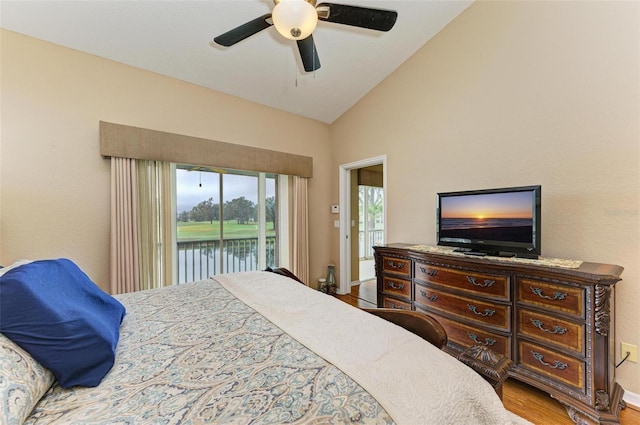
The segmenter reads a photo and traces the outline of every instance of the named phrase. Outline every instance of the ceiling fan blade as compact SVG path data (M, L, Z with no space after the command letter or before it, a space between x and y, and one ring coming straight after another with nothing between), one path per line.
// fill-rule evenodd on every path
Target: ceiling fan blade
M271 19L271 14L269 13L250 21L214 38L214 42L220 45L228 47L233 45L273 25Z
M330 3L322 3L316 6L319 19L324 21L353 26L382 31L389 31L395 24L397 17L397 11L377 9Z
M320 68L320 63L316 48L313 40L313 36L311 34L306 38L301 40L297 40L297 44L305 71L310 72L314 71Z

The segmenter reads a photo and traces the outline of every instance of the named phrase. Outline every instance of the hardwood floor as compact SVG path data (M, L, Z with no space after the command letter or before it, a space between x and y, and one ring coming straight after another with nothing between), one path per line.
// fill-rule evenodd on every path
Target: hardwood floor
M573 421L569 418L563 405L542 391L513 379L509 379L504 383L503 394L503 403L508 410L524 418L537 425L573 425ZM376 308L376 280L370 280L359 285L353 286L349 295L337 295L336 297L353 306L360 308ZM620 425L640 425L640 410L634 406L627 406L621 413Z
M366 281L361 284L351 287L351 295L336 295L339 299L359 308L376 308L377 304L376 297L377 299L376 291L377 291L375 279Z

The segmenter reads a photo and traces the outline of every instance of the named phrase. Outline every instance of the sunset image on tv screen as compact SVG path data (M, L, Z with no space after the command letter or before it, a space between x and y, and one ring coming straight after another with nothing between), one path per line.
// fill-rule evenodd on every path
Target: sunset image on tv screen
M518 192L479 194L445 197L440 200L441 237L455 239L487 240L519 242L532 242L533 228L533 196L531 191Z

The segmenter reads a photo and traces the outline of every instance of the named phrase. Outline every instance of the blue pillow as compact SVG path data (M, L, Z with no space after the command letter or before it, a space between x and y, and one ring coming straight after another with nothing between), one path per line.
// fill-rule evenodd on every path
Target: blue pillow
M119 338L119 328L126 312L122 304L96 286L80 268L68 259L34 261L10 270L0 277L0 332L20 346L45 367L51 370L62 387L81 386L93 387L98 385L112 367L115 359L115 351Z

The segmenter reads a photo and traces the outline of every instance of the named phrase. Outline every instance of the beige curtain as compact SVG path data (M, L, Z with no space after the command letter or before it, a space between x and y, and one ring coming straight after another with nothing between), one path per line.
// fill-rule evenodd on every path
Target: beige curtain
M294 207L293 220L293 261L292 272L298 276L305 284L309 285L309 263L308 250L309 246L308 235L308 198L307 194L308 178L294 176L293 181L294 191L293 209Z
M140 290L139 254L138 235L137 208L138 203L137 164L136 160L125 158L119 158L113 157L111 161L111 241L110 254L111 258L110 271L110 294L117 294L131 292Z
M131 292L173 284L173 263L172 259L174 238L171 209L171 164L164 162L111 157L111 254L110 293L115 294Z
M137 211L137 220L139 228L140 257L140 289L151 289L173 284L172 238L173 232L171 206L171 167L170 163L158 161L138 160L138 185L139 207Z

